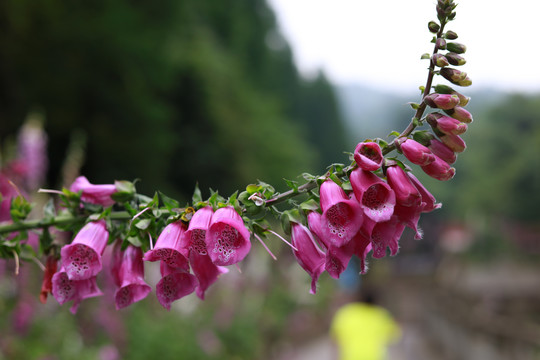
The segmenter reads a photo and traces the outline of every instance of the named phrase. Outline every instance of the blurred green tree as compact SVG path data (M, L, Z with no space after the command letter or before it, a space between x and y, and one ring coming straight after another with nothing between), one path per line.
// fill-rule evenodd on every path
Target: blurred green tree
M339 159L344 149L343 130L333 91L323 75L311 80L301 78L293 63L290 49L277 30L274 14L264 0L249 1L169 0L153 3L132 0L114 1L100 0L85 2L5 0L0 5L0 141L15 132L29 111L37 108L45 114L47 131L50 137L50 186L60 183L59 173L73 129L82 129L87 135L86 161L82 171L94 182L141 178L140 190L150 193L157 189L177 195L190 193L197 180L202 188L213 187L225 194L259 178L269 182L280 182L283 177L293 177L304 171L318 170Z

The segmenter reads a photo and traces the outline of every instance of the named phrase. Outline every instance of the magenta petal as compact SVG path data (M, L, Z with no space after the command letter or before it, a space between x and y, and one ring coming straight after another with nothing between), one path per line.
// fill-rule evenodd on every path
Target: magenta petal
M97 275L102 267L101 258L109 237L104 220L95 222L91 222L85 225L76 235L72 243L64 246L61 250L62 266L65 270L70 280L83 280Z
M328 242L335 246L342 246L349 241L358 231L362 225L363 217L363 212L360 206L356 200L351 200L345 193L342 188L331 180L327 180L320 186L320 199L321 209L323 210L321 234L324 239L323 241Z
M387 168L387 175L388 183L395 193L396 199L396 203L405 206L418 206L421 202L421 196L415 186L413 185L403 169L399 165L395 165Z
M209 286L213 284L217 280L220 275L228 272L229 271L226 267L218 266L213 263L208 255L202 255L194 251L190 252L190 263L193 271L198 281L198 285L195 290L198 297L202 300L204 300L205 293Z
M360 204L365 215L375 222L380 222L389 220L392 215L396 200L394 192L387 183L371 172L358 168L351 172L350 177L351 184L356 198Z
M188 229L182 238L182 243L181 247L186 249L195 251L201 255L207 255L208 253L205 240L206 232L208 230L213 215L213 211L212 207L208 206L198 210L193 216L190 221Z
M193 275L186 272L176 271L163 276L156 286L156 293L158 300L162 306L168 310L170 310L172 302L192 293L197 285L197 279Z
M106 207L113 205L115 201L110 198L112 194L116 193L117 190L114 184L103 184L95 185L90 183L85 176L79 176L70 187L70 191L75 192L82 191L81 200L90 203L94 204L98 204Z
M340 275L347 267L350 260L354 253L355 244L351 241L346 244L340 247L334 246L330 246L326 252L325 261L325 269L329 274L332 278L338 279Z
M354 152L354 158L356 162L360 168L369 171L374 171L380 168L384 159L381 148L377 143L373 142L362 142L357 145Z
M216 211L212 217L211 223L206 235L205 239L210 258L214 264L223 266L227 265L231 265L242 261L249 252L251 247L250 234L241 217L231 206L227 206Z
M181 269L187 271L189 270L189 263L187 257L188 254L186 249L181 247L181 240L185 231L185 227L180 220L166 226L161 233L153 249L148 251L144 255L143 260L148 261L158 261L160 260L172 267Z
M70 280L63 268L61 270L54 274L52 280L52 291L53 295L60 305L62 305L67 302L73 300L73 304L70 310L72 313L76 312L81 301L87 298L103 295L98 287L96 281L96 277L92 277L88 279L80 280Z
M115 302L117 310L128 306L145 298L151 290L151 289L144 280L144 264L142 258L142 249L129 245L122 253L118 242L113 251L113 262L112 270L118 269L116 275L119 282L118 288L115 293ZM118 253L120 253L120 264L113 263L118 261Z
M430 149L414 140L410 139L406 139L399 144L400 148L404 155L409 161L413 163L421 166L429 164L435 160L434 156Z
M447 181L451 179L455 174L455 168L451 167L447 162L436 156L436 160L434 162L422 167L422 168L426 174L438 180L443 181Z
M388 222L377 223L372 232L371 242L373 249L373 258L383 258L386 254L386 247L390 248L390 252L392 256L396 255L399 249L398 241L404 229L404 225L398 220L396 216L393 216Z
M428 146L433 153L435 155L443 160L449 164L453 164L456 160L457 157L454 151L452 150L447 146L438 140L433 138L430 142L429 146Z
M324 271L325 259L325 253L320 250L308 228L303 225L295 223L292 223L292 244L299 250L297 251L293 249L293 253L299 264L312 278L310 293L315 294L316 292L316 285L320 274Z
M307 215L309 228L311 231L317 238L320 241L321 245L324 249L328 249L331 245L328 239L324 239L322 231L323 222L322 221L322 215L316 211L312 211Z
M408 207L397 205L395 209L395 214L401 223L407 226L415 231L415 239L421 239L423 236L422 230L418 227L418 223L420 215L423 210L425 203L418 206Z

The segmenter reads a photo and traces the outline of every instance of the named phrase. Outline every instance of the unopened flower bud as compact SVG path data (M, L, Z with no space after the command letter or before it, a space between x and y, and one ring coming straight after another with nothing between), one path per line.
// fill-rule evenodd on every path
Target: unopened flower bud
M451 117L447 116L441 116L434 122L432 117L428 118L428 123L433 127L445 134L449 134L458 135L463 134L467 129L467 125Z
M445 55L449 63L455 66L460 66L465 64L466 62L466 60L464 58L457 54L453 52L450 52Z
M466 145L464 141L457 135L447 134L440 137L440 140L453 151L459 153L463 152L466 148Z
M453 40L457 39L458 37L457 33L456 33L453 31L450 30L446 32L444 36L446 39Z
M453 42L449 42L448 44L447 42L446 49L447 47L448 51L453 52L459 54L465 53L466 51L466 46L460 43Z
M442 68L439 72L443 77L454 84L462 86L468 86L472 83L466 72L464 72L454 69L446 67Z
M447 44L445 40L442 38L438 38L436 41L436 45L438 49L446 50L445 49L447 48Z
M432 63L439 67L442 67L447 66L450 64L449 62L444 55L440 54L436 53L438 54L433 54L431 58Z
M411 163L416 164L422 166L427 165L435 160L435 158L431 151L425 146L419 143L414 140L406 138L401 138L398 142L398 146L403 154Z
M438 24L434 21L430 21L428 24L428 28L430 32L435 33L437 33L440 29L440 25Z
M424 97L423 101L429 106L433 108L439 108L444 110L448 110L454 108L459 102L459 98L457 95L447 94L441 94L433 93Z
M446 181L451 179L455 174L455 169L447 163L441 159L435 156L435 161L429 164L421 167L426 174L438 180L442 181Z
M428 147L432 152L435 155L443 160L449 164L453 164L456 160L457 157L454 151L440 141L436 139L432 139Z
M456 107L450 110L445 111L446 113L455 119L456 119L464 123L471 123L473 120L472 114L461 106L456 106Z

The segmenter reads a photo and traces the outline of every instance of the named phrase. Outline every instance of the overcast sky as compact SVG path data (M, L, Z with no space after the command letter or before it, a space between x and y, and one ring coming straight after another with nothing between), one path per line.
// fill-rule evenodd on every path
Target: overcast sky
M427 29L427 22L436 19L434 0L267 0L276 11L280 28L292 48L297 65L307 77L320 69L336 84L360 83L398 91L414 90L425 82L428 60L418 60L424 52L432 53L431 35ZM458 2L456 19L448 25L447 29L456 31L459 36L458 42L464 43L468 48L465 57L468 63L460 68L467 72L473 81L471 90L485 87L502 89L510 91L540 91L540 33L539 28L540 0L462 0Z

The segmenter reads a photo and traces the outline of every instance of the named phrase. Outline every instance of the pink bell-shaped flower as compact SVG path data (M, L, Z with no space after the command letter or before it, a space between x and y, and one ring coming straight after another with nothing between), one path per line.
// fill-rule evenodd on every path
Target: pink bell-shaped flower
M371 172L357 168L350 173L350 180L355 196L363 210L363 212L367 217L376 222L388 221L392 215L396 201L394 192L387 183Z
M363 217L363 211L359 204L356 200L351 200L346 194L341 187L331 180L327 180L320 186L320 204L322 212L322 225L321 234L323 238L322 241L337 246L341 246L348 242L358 231L362 225Z
M209 257L205 240L207 231L209 227L213 214L213 207L207 206L196 211L190 221L189 226L182 239L182 247L188 249L189 253L189 261L192 269L198 281L198 284L195 290L198 297L204 300L205 292L209 286L213 284L221 274L229 272L225 267L215 265Z
M162 278L156 286L156 293L158 300L162 306L170 311L171 305L174 301L192 293L197 285L197 280L195 276L178 268L169 267L165 262L160 262L160 269Z
M52 278L52 293L53 295L60 305L62 305L67 302L73 300L73 304L69 311L74 314L75 314L79 306L81 301L87 298L99 296L103 295L97 285L95 276L82 280L70 280L65 270L62 267L59 272L55 273Z
M430 149L419 143L414 140L405 138L403 141L399 141L399 147L403 154L411 163L416 164L421 166L429 164L435 160L434 156Z
M354 153L354 159L358 166L363 169L369 171L374 171L380 168L383 162L384 158L382 154L382 150L378 144L374 142L360 142L356 147Z
M301 224L295 223L291 223L292 239L292 244L297 250L293 249L293 253L301 267L310 275L312 279L310 293L315 294L316 292L316 285L320 274L324 271L325 259L325 253L318 247L312 234L308 228Z
M115 293L115 302L117 311L145 298L151 290L150 286L144 281L144 264L142 258L142 250L138 247L130 245L123 251L121 249L121 242L118 241L113 248L113 252L111 270L115 283L118 288Z
M186 249L181 247L181 240L186 230L185 225L184 226L180 220L175 222L171 223L164 228L160 234L153 249L148 251L144 255L143 260L148 261L161 261L174 268L179 268L185 271L189 271L189 263L187 257L188 254Z
M251 247L250 234L241 217L231 206L218 209L213 215L205 239L209 256L214 264L223 266L235 264L243 260L249 252Z
M70 280L81 280L88 279L97 275L102 268L101 257L106 246L109 236L104 219L94 222L90 222L83 227L77 234L71 244L65 245L61 250L62 266L67 275Z
M70 191L75 192L82 191L81 200L89 203L101 205L105 207L113 205L115 201L110 196L116 192L117 192L115 185L111 184L91 184L86 177L82 176L78 176L75 180L70 187Z
M415 186L411 182L403 169L397 165L387 167L387 175L388 183L395 193L396 199L396 203L405 206L416 206L420 205L421 201L421 196Z

